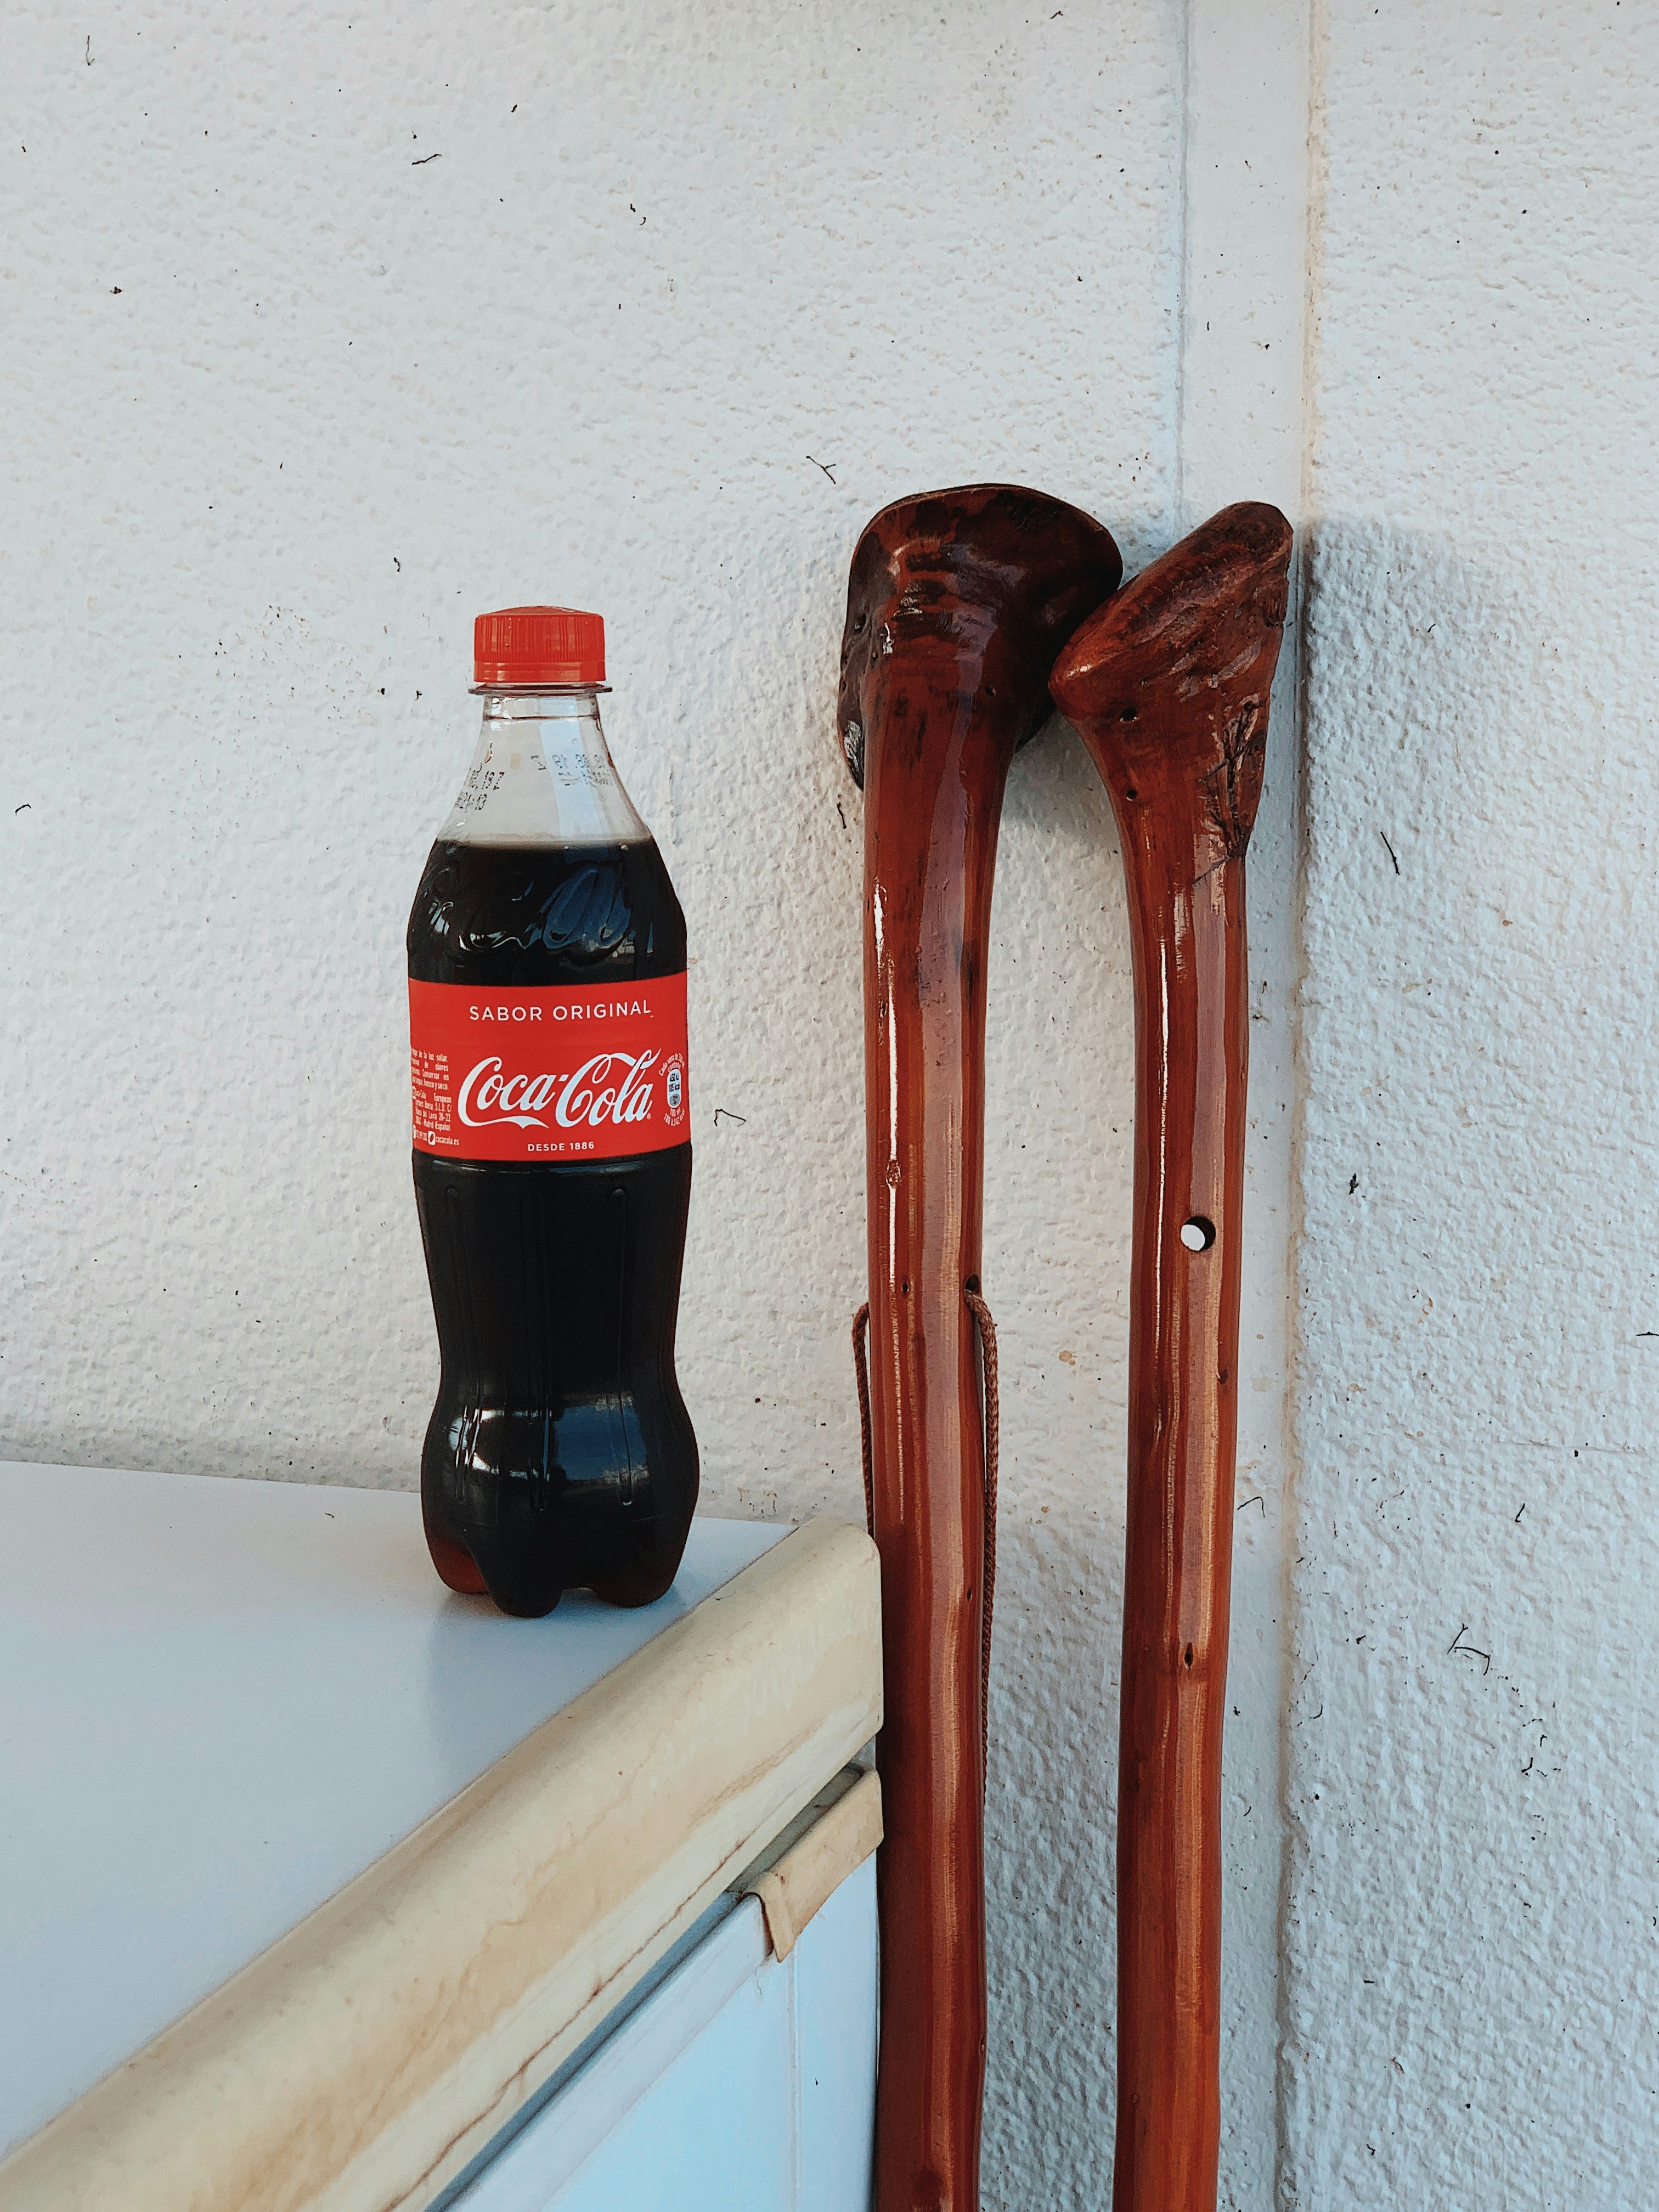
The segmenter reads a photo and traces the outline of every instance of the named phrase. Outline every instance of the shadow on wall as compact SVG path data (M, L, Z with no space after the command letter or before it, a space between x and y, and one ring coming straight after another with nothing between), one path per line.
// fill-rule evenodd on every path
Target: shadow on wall
M990 2020L982 2196L988 2212L1024 2212L1031 2204L1099 2207L1109 2201L1114 2104L1115 1946L1115 1877L1118 1656L1121 1630L1123 1480L1103 1452L1097 1486L1109 1509L1096 1523L1005 1516L1000 1558L987 1824L990 1959ZM1017 2176L1018 2199L1004 2189Z
M1336 517L1317 531L1308 613L1308 812L1295 1526L1281 2111L1285 2202L1354 2208L1458 2203L1600 2206L1640 2199L1659 2077L1651 2032L1652 1790L1659 1726L1637 1685L1659 1667L1654 1438L1659 1425L1659 1285L1648 1227L1659 1159L1654 945L1659 936L1650 599L1638 566L1592 568L1579 531L1510 544L1390 530L1370 518Z
M986 1284L1002 1333L1003 1449L987 1827L990 2019L982 2193L988 2209L1004 2207L1004 2183L1017 2176L1020 2204L1099 2205L1109 2196L1113 2097L1117 1687L1122 1595L1133 1019L1123 884L1115 825L1105 790L1076 736L1057 718L1014 761L1003 818L988 998Z
M1659 759L1652 743L1650 615L1638 593L1586 595L1577 562L1521 567L1528 590L1434 538L1343 519L1319 528L1309 607L1308 858L1304 1003L1306 1239L1304 1288L1334 1271L1370 1328L1389 1328L1395 1287L1377 1268L1370 1206L1396 1197L1423 1222L1436 1269L1454 1271L1485 1332L1475 1361L1497 1391L1483 1406L1500 1433L1533 1433L1540 1396L1613 1389L1638 1430L1648 1398L1631 1395L1599 1324L1638 1257L1618 1193L1631 1189L1632 1150L1659 1146L1649 1053L1659 896L1650 847L1659 806ZM1467 1407L1468 1345L1449 1366L1422 1376ZM1598 1316L1595 1344L1573 1341L1574 1316L1592 1306ZM1317 1156L1340 1144L1346 1169L1326 1180ZM1564 1299L1540 1303L1540 1279L1562 1275ZM1492 1354L1497 1345L1525 1346L1524 1361Z

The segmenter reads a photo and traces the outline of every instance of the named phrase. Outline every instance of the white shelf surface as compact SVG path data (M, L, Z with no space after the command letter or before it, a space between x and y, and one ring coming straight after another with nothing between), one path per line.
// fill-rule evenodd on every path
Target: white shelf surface
M673 1591L653 1607L625 1613L574 1593L544 1621L516 1621L444 1589L429 1564L413 1494L0 1462L0 1501L9 1562L0 1623L0 2150L2 2156L363 1870L534 1729L786 1534L778 1524L698 1520Z

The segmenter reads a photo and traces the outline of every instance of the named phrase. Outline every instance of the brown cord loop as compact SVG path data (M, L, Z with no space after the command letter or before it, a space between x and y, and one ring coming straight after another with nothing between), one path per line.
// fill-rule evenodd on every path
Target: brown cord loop
M982 1781L988 1783L988 1695L995 1584L1000 1437L1000 1401L997 1338L988 1305L977 1290L967 1289L963 1294L979 1329L984 1382L985 1489L984 1495L984 1567L981 1629Z
M988 1774L988 1693L995 1583L1000 1440L1000 1401L997 1337L988 1305L977 1289L967 1288L963 1296L977 1325L984 1380L984 1540L981 1637L982 1778ZM867 1357L870 1307L866 1301L853 1317L852 1338L860 1411L862 1469L867 1530L874 1537L872 1435Z
M872 1420L867 1364L867 1338L871 1308L867 1301L855 1313L851 1329L860 1410L862 1474L866 1516L866 1529L874 1540L874 1512Z

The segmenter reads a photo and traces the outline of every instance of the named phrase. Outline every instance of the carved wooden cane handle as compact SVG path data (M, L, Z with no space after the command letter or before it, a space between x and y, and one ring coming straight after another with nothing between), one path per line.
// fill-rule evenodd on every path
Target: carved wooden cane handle
M1270 692L1285 619L1291 528L1276 508L1249 504L1226 508L1178 544L1085 623L1054 669L1052 696L1081 733L1110 792L1121 836L1133 949L1137 1038L1127 1518L1118 1817L1118 2071L1114 2212L1215 2212L1219 2139L1220 1802L1231 1547L1248 1028L1244 857L1261 789Z
M1073 507L1012 486L974 486L899 502L875 516L852 561L840 694L840 729L852 772L866 787L865 972L872 1528L882 1554L886 1717L879 1747L886 1837L878 1864L881 1929L881 2032L878 2088L877 2212L975 2212L986 2027L982 1827L981 1662L984 1461L975 1322L966 1295L981 1272L985 981L997 831L1010 758L1048 714L1048 676L1057 647L1117 583L1121 564L1108 532Z

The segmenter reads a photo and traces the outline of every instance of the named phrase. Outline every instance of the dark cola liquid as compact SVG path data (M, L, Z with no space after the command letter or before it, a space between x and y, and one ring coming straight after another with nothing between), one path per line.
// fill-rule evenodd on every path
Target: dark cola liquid
M690 1142L635 1158L541 1165L450 1160L414 1151L414 1181L441 1350L441 1381L422 1455L422 1497L428 1540L440 1574L455 1589L488 1593L510 1614L544 1615L568 1588L586 1586L616 1605L646 1604L667 1591L678 1568L699 1490L696 1443L674 1373L674 1339L691 1174ZM545 849L440 842L434 846L411 910L407 941L411 980L495 988L633 983L678 973L686 966L684 919L654 842Z

